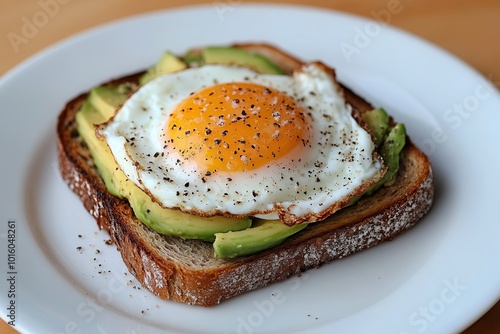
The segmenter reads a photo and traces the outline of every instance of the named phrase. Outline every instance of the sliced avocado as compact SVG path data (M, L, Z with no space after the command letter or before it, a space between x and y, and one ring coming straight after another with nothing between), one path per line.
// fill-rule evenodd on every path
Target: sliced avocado
M202 54L201 49L192 49L194 50L189 50L184 56L183 58L182 58L184 62L190 66L202 66L204 63L203 55Z
M215 233L216 238L214 244L213 243L216 257L226 257L231 258L253 254L258 252L275 246L281 243L287 238L305 228L309 224L305 223L292 226L288 226L277 220L270 220L266 221L260 221L256 223L250 228L243 230L224 233Z
M89 102L103 115L103 119L101 123L107 120L112 117L115 113L117 108L123 104L126 100L128 96L125 92L120 92L119 88L115 86L98 86L91 90L88 98Z
M374 185L365 191L362 195L351 198L350 202L348 206L355 204L361 197L371 195L382 186L385 185L389 186L394 179L399 167L399 162L401 153L406 141L406 132L404 124L397 124L393 127L390 126L389 121L389 117L385 110L381 108L378 108L364 113L362 117L374 135L376 140L375 144L380 148L378 150L383 159L385 164L388 168L386 174Z
M206 64L234 64L251 68L260 73L267 74L284 74L284 72L275 64L267 58L259 54L249 52L242 49L227 47L215 47L208 47L203 49L202 52L203 59Z
M152 67L139 79L139 83L142 85L146 83L163 74L176 72L187 68L187 64L179 58L174 55L171 52L165 51L159 61Z
M390 127L389 122L389 116L385 110L381 108L377 108L370 111L363 113L362 116L363 120L365 121L375 137L375 143L378 148L384 140L386 135L388 132Z
M77 128L80 135L87 145L92 156L95 164L109 192L115 196L122 198L120 189L120 185L117 180L113 176L113 167L106 163L105 159L111 154L109 147L96 137L95 132L95 124L99 124L107 120L100 111L98 111L89 101L88 99L76 115Z
M115 110L124 100L125 95L119 87L114 90L97 88L93 90L93 98L88 98L86 102L76 115L78 130L82 138L87 144L97 167L109 192L115 196L127 198L138 219L158 232L185 238L194 238L213 242L215 238L215 233L248 228L251 224L251 218L229 218L221 217L205 218L187 214L174 210L166 209L153 202L150 197L128 179L118 166L106 142L97 137L95 133L95 125L107 121L111 116L104 116L111 110ZM98 100L99 109L91 103Z
M187 214L177 210L166 209L161 207L156 203L151 201L150 197L137 187L131 184L128 188L129 193L125 195L129 200L131 206L137 218L142 222L157 232L161 234L178 236L183 238L198 239L211 242L215 240L215 233L243 230L249 228L252 223L251 218L234 218L218 217L204 218L194 215Z
M386 174L374 185L367 190L363 195L370 195L382 186L385 185L389 186L394 180L398 170L399 170L400 159L400 155L406 142L406 130L404 124L399 123L391 128L382 145L379 152L382 157L387 168Z
M404 124L399 123L392 127L383 144L382 145L380 153L384 160L388 168L387 172L384 176L383 181L385 178L384 184L388 185L393 181L396 174L399 168L400 160L400 154L406 142L406 130Z

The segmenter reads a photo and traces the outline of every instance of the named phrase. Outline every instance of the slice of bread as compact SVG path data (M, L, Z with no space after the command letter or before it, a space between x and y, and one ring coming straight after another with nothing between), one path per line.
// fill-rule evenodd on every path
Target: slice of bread
M280 281L306 270L360 251L391 239L414 225L431 208L434 190L432 169L429 159L408 139L402 155L401 165L395 181L390 187L383 187L372 196L361 199L357 204L341 210L322 222L311 224L300 232L290 237L279 246L250 256L232 259L215 259L212 244L197 240L186 240L176 237L160 235L135 218L128 202L117 198L108 193L86 146L80 138L76 128L75 116L88 95L84 93L69 102L59 116L57 127L58 155L62 176L72 190L79 196L85 207L96 220L99 227L107 231L131 273L150 291L161 298L194 305L213 306L228 298ZM298 60L271 46L260 44L240 44L241 48L263 54L279 65L288 73L302 64ZM370 105L344 86L346 99L358 113L373 109ZM112 85L127 82L137 82L140 73L106 83Z

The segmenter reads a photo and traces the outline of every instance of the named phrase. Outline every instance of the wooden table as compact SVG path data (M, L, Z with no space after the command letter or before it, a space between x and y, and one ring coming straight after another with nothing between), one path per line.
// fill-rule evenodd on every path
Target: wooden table
M349 1L337 0L288 0L273 0L278 3L303 4L340 10L372 18L371 11L379 11L387 8L391 3L400 2L401 12L392 16L390 24L406 30L440 46L461 58L495 83L500 88L500 2L496 0L475 1L471 0L422 0L418 1L404 0L353 0ZM1 56L0 61L0 75L39 51L60 40L90 27L116 19L153 10L190 4L207 3L212 4L216 1L176 0L150 0L146 1L126 0L26 0L8 1L2 0L0 6L0 31L2 36L0 43ZM29 20L43 9L42 4L57 3L57 6L52 5L50 18L26 40L14 43L7 37L11 32L20 35L25 20ZM464 333L468 334L483 333L500 333L500 302L468 329ZM0 320L0 333L12 334L17 332ZM218 3L233 5L243 0L217 0Z

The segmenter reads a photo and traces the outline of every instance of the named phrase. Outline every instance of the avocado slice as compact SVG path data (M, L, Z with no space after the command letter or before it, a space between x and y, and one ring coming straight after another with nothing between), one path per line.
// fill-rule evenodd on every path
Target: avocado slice
M88 100L103 116L100 122L95 124L101 123L107 120L112 117L115 113L118 107L122 105L126 101L128 94L119 92L117 87L107 86L99 86L92 89L89 94Z
M88 147L94 162L103 180L108 191L116 197L123 198L120 189L120 185L117 179L113 178L113 167L109 164L107 164L105 160L111 153L108 146L98 139L95 134L95 124L99 124L107 120L102 113L93 106L89 98L76 115L77 129L80 135Z
M305 228L309 224L305 223L292 226L288 226L277 220L258 221L250 228L243 230L224 233L215 233L216 238L214 244L214 249L216 257L226 257L231 258L253 254L258 252L275 246L281 243L287 238Z
M230 218L217 216L208 218L205 218L181 212L177 210L162 208L159 204L152 202L149 196L136 186L129 182L130 186L125 190L129 192L124 196L127 197L136 217L142 222L157 232L161 234L178 236L187 239L198 239L210 242L215 242L215 233L243 230L249 228L252 223L251 218Z
M201 49L193 49L186 52L182 59L189 66L200 66L204 65L204 61Z
M400 158L401 152L406 142L406 130L404 124L399 123L391 127L389 121L389 117L386 111L381 108L376 108L361 115L375 137L375 144L377 145L379 154L381 155L387 168L386 174L374 185L365 191L362 195L351 198L350 202L348 206L355 204L358 200L364 196L368 196L372 194L381 187L385 185L389 186L394 179L399 169Z
M146 83L163 74L176 72L183 70L187 68L187 64L179 58L169 51L165 51L159 61L144 74L140 77L139 82L142 86Z
M390 130L381 147L380 153L384 160L388 168L387 172L384 176L382 180L384 185L390 185L393 181L396 174L399 168L400 162L400 154L406 142L406 129L403 123L399 123L390 129Z
M215 233L246 229L251 225L251 218L232 218L220 217L204 218L161 207L152 201L148 195L134 184L130 182L118 166L106 142L97 137L95 133L95 125L106 121L112 116L104 115L114 110L125 101L127 95L118 87L98 87L93 90L86 102L78 112L76 118L80 135L87 144L100 174L109 192L114 195L121 198L127 198L137 218L150 227L160 233L187 238L199 239L212 242L215 240ZM96 102L97 106L92 103Z
M366 112L362 114L362 119L365 121L375 137L375 143L378 148L384 140L386 135L388 132L390 127L389 120L389 116L385 110L381 108L377 108L370 111Z
M383 185L390 186L394 180L400 165L400 155L406 142L406 130L404 124L398 123L392 127L383 142L379 152L382 157L387 168L386 174L374 185L367 190L363 195L363 196L372 194Z
M205 64L224 64L228 65L232 64L251 68L260 73L267 74L284 74L284 72L275 64L267 58L259 54L249 52L245 50L233 47L228 47L213 46L200 49L196 49L190 50L181 58L168 51L164 52L160 60L139 78L139 83L142 85L163 74L177 72L185 69L189 66L201 66Z
M225 47L213 46L204 48L201 52L205 64L234 64L251 68L260 73L267 74L284 74L284 72L275 64L267 58L259 54L249 52L242 49L231 47Z

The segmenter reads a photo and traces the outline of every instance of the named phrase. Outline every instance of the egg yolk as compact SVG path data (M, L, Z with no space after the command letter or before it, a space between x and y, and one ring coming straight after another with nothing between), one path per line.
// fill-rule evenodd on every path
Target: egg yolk
M255 84L244 82L218 84L202 89L192 94L177 106L175 110L171 113L165 128L165 133L170 144L185 160L195 162L202 172L211 173L218 171L227 171L232 172L253 170L283 157L295 149L308 145L311 130L303 110L293 98L279 91Z

